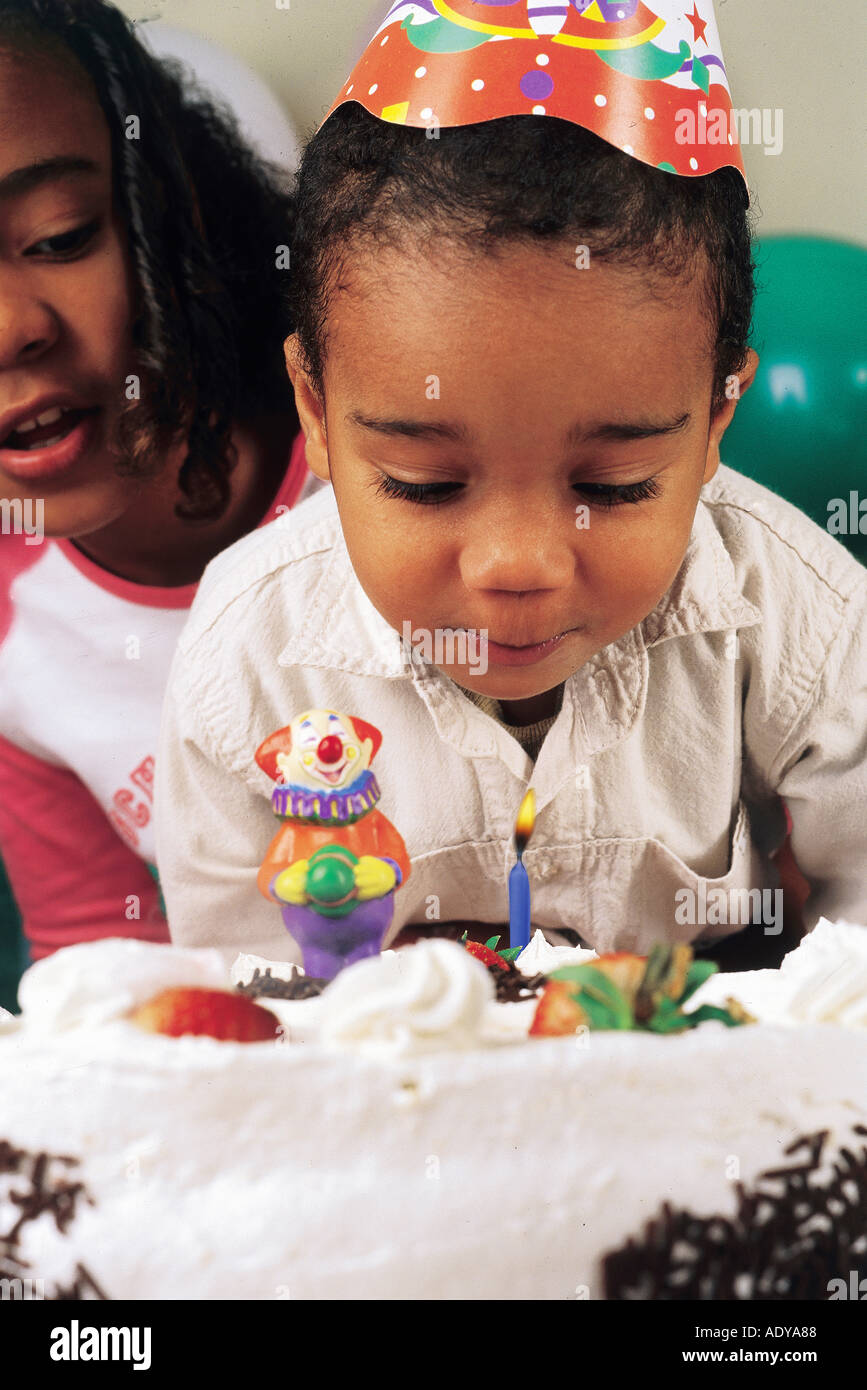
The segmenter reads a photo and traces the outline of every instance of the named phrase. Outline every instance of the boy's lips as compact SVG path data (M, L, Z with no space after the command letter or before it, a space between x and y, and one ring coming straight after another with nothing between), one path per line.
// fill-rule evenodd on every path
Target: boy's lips
M516 666L531 665L546 658L560 647L565 638L578 630L577 628L570 628L540 642L526 645L501 644L488 639L486 648L489 665Z
M496 665L511 666L530 665L544 659L556 650L567 637L581 630L578 625L563 630L553 636L536 642L525 644L499 643L489 637L481 643L480 650L486 652L489 663ZM461 630L476 633L478 642L480 632L485 629L469 629L465 628Z

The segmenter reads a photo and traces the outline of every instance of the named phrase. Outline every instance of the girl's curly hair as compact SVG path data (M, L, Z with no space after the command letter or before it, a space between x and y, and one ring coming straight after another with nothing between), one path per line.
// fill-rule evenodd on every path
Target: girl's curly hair
M309 142L299 171L290 306L302 353L316 389L322 393L329 297L350 252L362 245L394 243L407 228L426 237L447 236L483 248L499 241L534 243L568 236L589 247L592 259L627 266L653 266L670 276L701 270L710 341L714 346L713 412L725 402L726 378L744 366L748 349L754 292L753 246L746 191L740 173L727 167L707 176L680 177L642 163L588 131L558 118L520 115L463 127L442 128L434 140L422 129L381 121L356 103L346 103L331 116Z
M133 337L142 398L124 406L119 427L120 472L131 477L151 477L171 446L187 443L178 483L185 499L175 510L186 521L204 521L222 516L230 497L229 476L236 460L230 434L233 422L266 411L284 411L297 422L292 391L283 362L282 344L290 330L286 307L285 270L278 268L278 249L291 243L294 220L291 178L248 148L231 113L195 88L181 65L154 58L138 41L132 24L105 0L0 0L0 46L26 53L48 51L72 54L93 84L111 135L115 197L128 231L128 242L138 292ZM126 139L127 121L139 117L139 139Z

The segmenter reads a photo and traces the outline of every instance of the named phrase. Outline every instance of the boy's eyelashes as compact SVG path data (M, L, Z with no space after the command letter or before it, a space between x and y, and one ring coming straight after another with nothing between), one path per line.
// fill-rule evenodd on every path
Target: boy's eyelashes
M609 508L623 503L630 504L660 496L661 489L656 479L652 477L638 483L625 485L591 484L573 484L574 489L589 500L604 508Z
M596 506L607 509L624 504L632 504L659 496L661 489L656 479L652 477L641 482L632 484L602 484L576 483L572 485L574 490ZM387 474L381 474L376 495L404 500L423 505L435 505L453 499L463 490L465 484L454 482L423 484L405 482L394 478Z
M97 217L79 226L51 237L42 238L27 248L24 254L29 257L39 256L54 260L71 260L85 251L100 229L102 219Z
M461 491L464 485L459 483L449 482L430 484L416 484L402 481L382 473L377 488L377 495L405 500L420 504L433 505L449 499Z

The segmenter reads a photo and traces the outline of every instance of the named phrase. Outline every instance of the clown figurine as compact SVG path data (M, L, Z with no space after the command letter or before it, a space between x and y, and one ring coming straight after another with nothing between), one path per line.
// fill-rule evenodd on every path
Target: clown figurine
M330 980L345 966L379 952L394 912L393 893L410 875L409 857L400 834L376 808L381 793L370 765L383 739L379 731L367 722L329 710L305 711L264 741L255 754L257 764L276 782L271 798L272 809L281 822L258 874L258 886L267 899L280 903L285 927L302 948L305 973Z

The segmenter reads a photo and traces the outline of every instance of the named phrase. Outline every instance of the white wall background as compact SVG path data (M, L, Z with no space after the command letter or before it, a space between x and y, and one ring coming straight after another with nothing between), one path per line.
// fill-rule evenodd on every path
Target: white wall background
M782 108L784 143L779 156L765 155L758 146L744 149L747 172L760 213L759 233L810 232L867 242L867 174L865 170L865 87L863 75L867 50L867 5L859 0L716 0L716 11L736 107ZM120 0L120 8L133 20L159 19L217 42L248 63L265 79L302 135L310 133L329 106L370 34L389 9L388 0L288 0L288 8L278 8L278 0Z

